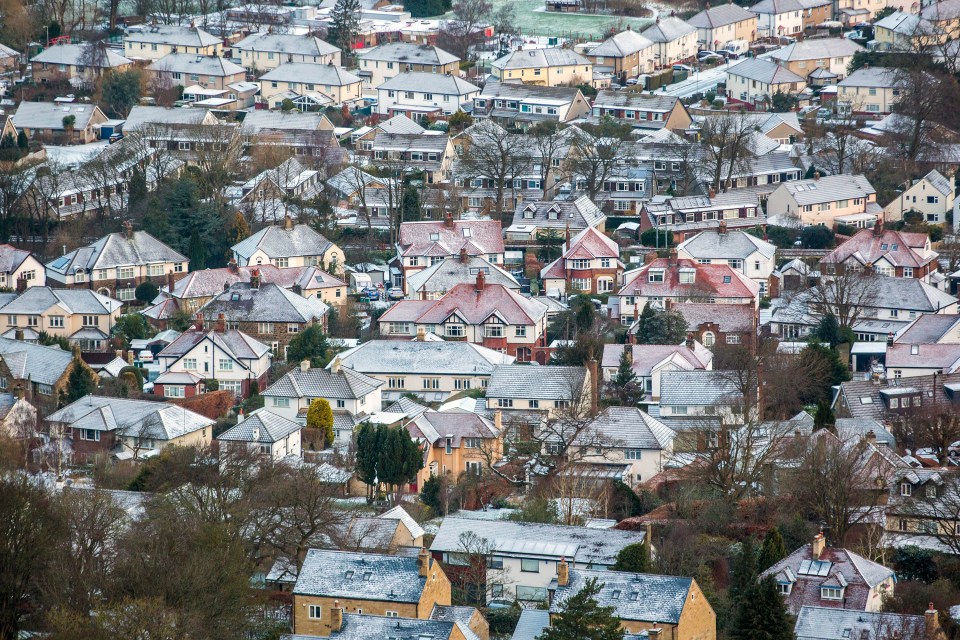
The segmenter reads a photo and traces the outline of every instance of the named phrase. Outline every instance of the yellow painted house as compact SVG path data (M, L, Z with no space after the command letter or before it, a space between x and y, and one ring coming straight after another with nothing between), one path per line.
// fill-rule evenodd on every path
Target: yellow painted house
M549 48L545 49L522 50L514 51L494 61L491 65L491 73L500 81L511 81L544 86L566 86L593 82L593 62L569 48Z

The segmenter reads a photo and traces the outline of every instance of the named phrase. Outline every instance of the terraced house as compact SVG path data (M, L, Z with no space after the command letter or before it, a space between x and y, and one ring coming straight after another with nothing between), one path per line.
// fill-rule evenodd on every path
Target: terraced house
M179 53L206 56L220 56L222 52L222 40L199 28L175 25L157 25L153 24L131 29L124 37L124 56L133 60L141 59L158 60L171 53Z
M126 223L124 232L108 234L92 244L69 252L45 265L48 284L75 289L88 288L103 296L114 297L122 301L134 300L136 286L148 280L159 286L166 282L168 274L172 273L175 278L189 271L189 259L170 248L145 231L134 231L130 224Z
M340 49L313 35L301 35L258 32L250 35L233 45L233 49L240 53L241 66L254 72L273 69L286 62L341 65L341 53Z

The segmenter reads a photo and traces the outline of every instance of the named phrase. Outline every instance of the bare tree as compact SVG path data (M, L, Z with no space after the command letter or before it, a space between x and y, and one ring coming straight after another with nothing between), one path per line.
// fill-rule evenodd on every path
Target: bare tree
M438 46L463 60L470 59L472 49L482 43L485 38L484 29L491 20L493 5L486 0L459 0L452 7L453 18L443 23L438 34Z
M589 198L595 200L604 187L604 183L614 174L616 170L628 160L630 146L628 142L631 131L630 125L622 125L610 118L605 116L598 125L586 125L572 137L572 169L577 179L583 181Z
M809 289L805 295L812 311L822 316L832 313L837 319L841 326L851 328L875 305L880 287L879 276L858 270L838 263L833 274L825 274L815 286Z
M814 166L823 173L835 175L848 174L859 174L872 168L877 160L877 152L875 144L858 136L862 118L858 118L856 114L865 110L862 99L855 96L845 104L844 109L828 121L812 126L807 139L807 153L813 158Z
M952 445L960 439L960 417L954 407L935 404L937 398L929 399L928 403L918 409L914 410L895 421L893 429L899 445L908 449L928 448L933 452L941 466L946 466L951 462L950 453Z
M701 131L702 147L704 152L703 163L703 171L709 178L709 184L719 192L730 188L734 174L745 169L748 161L751 156L749 144L750 138L757 128L744 111L736 114L712 115L705 120Z
M569 146L567 137L557 123L552 121L543 121L530 129L529 133L531 140L531 151L537 155L535 165L539 170L542 200L551 200L554 195L553 184L557 179L557 175L562 171L563 153Z
M470 143L465 149L462 161L464 173L474 176L488 179L492 182L495 193L495 219L503 222L506 189L513 189L514 180L528 171L530 164L530 151L526 137L512 134L491 120L487 119L480 122L469 129Z

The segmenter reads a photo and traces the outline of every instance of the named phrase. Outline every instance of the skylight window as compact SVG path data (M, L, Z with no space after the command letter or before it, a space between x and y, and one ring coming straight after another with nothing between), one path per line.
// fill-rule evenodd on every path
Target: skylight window
M871 397L861 397L859 402L863 405L868 405L873 403L873 398Z
M731 276L723 276L723 282L724 284L728 284L731 283Z
M888 250L889 246L887 243L882 243L881 246L881 250L885 251Z
M439 233L432 233L430 234L430 238L432 241L436 241L440 239Z
M345 578L348 579L352 579L354 575L354 571L352 570L347 570L345 573Z
M372 576L372 572L365 572L363 575L363 581L370 581Z
M620 598L621 592L620 590L614 590L611 595L611 599L617 600Z

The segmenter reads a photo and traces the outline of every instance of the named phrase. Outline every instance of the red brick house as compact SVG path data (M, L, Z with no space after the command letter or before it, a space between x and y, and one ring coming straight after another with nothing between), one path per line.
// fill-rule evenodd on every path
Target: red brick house
M938 253L932 250L929 236L921 233L910 233L884 229L881 221L871 229L864 229L823 257L820 261L821 272L828 277L842 268L860 271L870 269L877 274L895 277L919 279L933 286L940 288L943 279L938 272Z
M685 302L668 306L682 315L687 322L689 332L706 347L711 349L718 345L745 345L755 348L758 322L758 311L752 304L727 304L721 305L692 302Z
M504 263L505 252L501 224L495 220L455 220L449 215L444 221L431 221L403 222L400 226L398 244L399 257L401 261L404 281L410 274L415 273L447 258L460 256L462 250L470 257L481 257L498 266ZM394 282L394 286L400 286L401 283Z
M613 292L625 267L619 258L619 245L596 228L588 227L575 236L571 241L568 237L562 256L545 267L540 274L544 289L549 293L555 291L562 294L577 292L600 294Z

